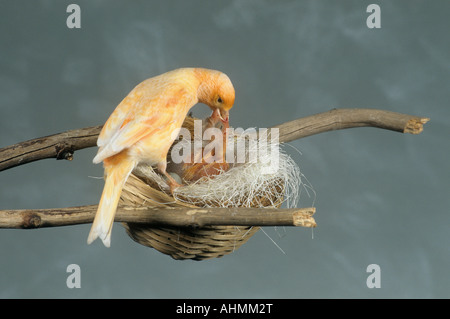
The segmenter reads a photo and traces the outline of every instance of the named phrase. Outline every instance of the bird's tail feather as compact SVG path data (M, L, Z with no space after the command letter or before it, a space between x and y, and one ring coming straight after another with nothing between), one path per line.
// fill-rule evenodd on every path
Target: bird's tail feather
M115 161L114 165L108 166L105 161L105 176L106 174L104 189L99 204L98 209L91 228L87 241L88 244L90 244L99 237L103 242L106 247L110 247L111 233L112 228L117 207L120 197L122 189L129 175L135 166L134 162L126 158L119 161Z

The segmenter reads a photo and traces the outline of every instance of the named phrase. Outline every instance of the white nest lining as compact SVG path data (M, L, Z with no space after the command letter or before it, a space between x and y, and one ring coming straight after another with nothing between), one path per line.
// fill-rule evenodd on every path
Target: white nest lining
M256 159L246 163L236 163L227 171L215 176L203 178L191 184L175 189L174 198L180 201L190 203L204 203L204 207L267 207L267 200L271 201L271 206L281 202L285 203L289 209L296 206L302 185L302 175L298 166L288 154L284 152L278 143L272 145L268 140L264 152L259 152L260 143L246 143L246 159L251 151L258 151ZM235 145L238 143L240 136L235 136Z
M315 193L307 179L301 172L299 167L295 162L283 149L278 143L272 144L267 141L269 151L258 153L256 161L232 164L230 169L218 175L202 178L195 182L175 189L173 196L178 201L207 207L268 207L283 203L288 208L295 208L303 188L310 197L309 190ZM139 175L144 175L153 179L163 189L167 189L167 182L149 166L141 165L134 171ZM256 143L246 143L246 159L252 150L259 152L260 145ZM234 135L235 146L241 137ZM273 156L277 156L278 160L274 160ZM272 152L276 146L276 153ZM267 206L267 199L271 204Z

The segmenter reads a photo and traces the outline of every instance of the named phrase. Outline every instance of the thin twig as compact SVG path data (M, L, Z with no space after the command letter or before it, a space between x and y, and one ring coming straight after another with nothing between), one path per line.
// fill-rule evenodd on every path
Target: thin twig
M279 129L279 141L283 143L313 135L330 131L350 128L363 127L374 127L404 133L417 134L421 133L423 129L423 125L429 121L429 118L419 117L410 115L375 109L334 109L329 111L298 119L275 126L274 127Z
M78 150L91 147L96 146L96 141L101 130L102 126L96 126L73 130L61 133L34 139L23 142L0 149L0 171L39 160L48 158L52 158L69 160L73 160L73 153Z
M183 207L177 208L163 208L141 207L119 206L115 218L115 222L142 223L156 226L199 227L220 225L251 226L291 226L316 227L315 219L311 216L315 213L315 208L278 209L274 208L190 208ZM0 210L0 228L30 229L92 223L97 209L97 205L89 205L89 206L49 209L5 210Z

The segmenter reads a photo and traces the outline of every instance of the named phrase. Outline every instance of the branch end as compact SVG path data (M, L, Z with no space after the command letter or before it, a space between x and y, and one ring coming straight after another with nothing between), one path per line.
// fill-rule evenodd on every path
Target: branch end
M308 208L302 209L297 212L293 214L293 225L296 226L306 227L311 228L315 228L317 225L314 218L312 216L316 211L316 207L312 207Z
M411 119L407 122L405 127L403 133L418 134L420 134L423 130L423 125L429 121L431 119L429 118L415 118Z

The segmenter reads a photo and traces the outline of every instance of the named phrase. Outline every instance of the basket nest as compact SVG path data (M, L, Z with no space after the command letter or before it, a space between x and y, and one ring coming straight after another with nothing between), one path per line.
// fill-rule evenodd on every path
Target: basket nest
M168 191L164 179L150 167L140 165L129 177L123 189L120 201L122 205L143 206L155 208L176 207L279 207L286 201L288 207L296 204L298 189L301 184L301 175L298 167L288 155L280 151L276 171L267 174L267 168L261 162L234 164L228 167L218 169L214 176L205 176L189 182L182 178L184 186L179 188L172 194ZM157 227L149 225L133 223L123 223L129 236L135 241L145 246L153 248L178 260L188 259L199 260L221 257L234 251L246 242L258 231L260 227L238 226L207 226L199 228L187 227ZM182 126L188 129L193 140L194 134L194 118L187 117ZM180 173L180 168L186 168L186 164L178 167L169 164L167 171ZM228 137L227 143L236 142L236 136ZM168 157L168 162L172 161L169 150Z

